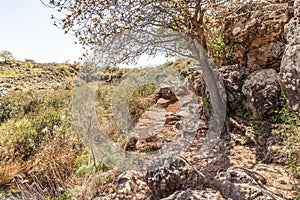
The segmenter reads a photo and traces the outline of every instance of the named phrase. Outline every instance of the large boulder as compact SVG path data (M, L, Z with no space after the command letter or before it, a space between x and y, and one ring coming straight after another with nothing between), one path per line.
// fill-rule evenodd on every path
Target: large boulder
M279 82L279 76L277 72L273 69L265 69L252 74L248 78L244 83L242 90L243 94L247 97L248 102L247 106L254 112L262 116L266 116L273 113L280 108L280 102L281 92Z
M184 159L180 157L173 162L166 164L158 168L153 170L149 170L146 175L146 180L149 187L153 192L159 199L167 197L175 192L179 190L196 189L201 189L205 185L206 181L204 175L197 170Z
M295 15L284 28L286 39L288 43L283 56L281 64L280 73L280 83L281 87L287 98L289 102L290 107L300 115L300 0L296 0L294 4L294 11Z

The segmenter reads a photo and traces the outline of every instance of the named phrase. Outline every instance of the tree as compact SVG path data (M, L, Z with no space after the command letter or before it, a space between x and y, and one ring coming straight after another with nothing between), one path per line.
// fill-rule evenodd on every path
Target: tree
M10 51L4 50L0 52L0 58L4 63L8 63L6 62L15 60L15 58L14 58L12 53Z
M66 32L72 32L77 36L81 44L96 45L102 44L108 38L120 32L138 27L140 28L153 27L169 29L183 33L196 40L198 44L207 49L207 44L205 34L206 23L210 17L214 15L215 8L230 1L228 0L142 0L103 0L99 1L95 0L50 0L47 5L57 9L60 12L66 13L62 19L52 16L55 20L55 25L59 26Z

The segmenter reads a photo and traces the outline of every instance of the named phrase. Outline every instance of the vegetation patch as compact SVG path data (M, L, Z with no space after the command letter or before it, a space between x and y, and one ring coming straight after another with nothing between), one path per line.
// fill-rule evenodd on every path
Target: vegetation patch
M0 186L4 187L8 185L14 186L22 192L22 197L26 199L35 198L44 199L48 196L57 197L61 196L68 187L67 180L76 173L76 167L74 161L78 155L80 155L83 149L82 144L72 125L72 117L70 112L71 92L67 90L52 91L28 93L14 93L9 96L1 96L0 101L3 108L0 126Z
M281 110L275 112L276 114L272 117L271 121L273 122L272 134L281 136L282 140L280 142L281 148L278 153L283 155L288 161L286 164L293 169L297 178L300 178L300 124L299 117L289 106L286 97L283 95L282 99L284 104ZM292 187L297 187L300 194L300 185L295 185Z
M0 70L0 77L4 78L15 77L19 77L26 74L27 73L21 72L23 73L11 70L7 71L9 70Z

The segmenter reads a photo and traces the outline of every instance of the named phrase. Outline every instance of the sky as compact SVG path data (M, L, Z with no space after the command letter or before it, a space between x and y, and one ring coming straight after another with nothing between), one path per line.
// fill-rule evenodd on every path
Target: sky
M75 44L76 38L70 34L64 34L64 31L54 26L51 18L51 14L59 14L54 10L44 5L38 0L0 0L0 51L5 50L10 51L17 60L31 59L37 62L67 62L72 63L75 61L80 61L79 59L84 51L79 44ZM157 65L166 62L166 60L162 54L150 60L148 55L143 55L136 65L138 67L142 66ZM134 66L127 66L128 67L136 67ZM126 67L125 64L121 66ZM44 0L46 3L48 0Z
M76 38L69 34L64 34L64 32L53 25L53 20L50 18L51 14L55 14L56 11L43 5L39 0L0 0L0 51L5 50L11 51L17 60L32 59L38 62L64 62L68 61L72 63L74 61L79 61L79 57L81 57L83 50L81 46L75 44Z

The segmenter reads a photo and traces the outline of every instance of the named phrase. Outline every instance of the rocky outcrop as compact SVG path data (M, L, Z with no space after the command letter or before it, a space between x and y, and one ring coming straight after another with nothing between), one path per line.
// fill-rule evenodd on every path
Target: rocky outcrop
M205 82L203 78L203 74L202 71L198 70L194 68L188 68L190 69L181 71L181 75L186 78L187 76L190 83L194 90L195 94L199 96L204 97L206 96L206 86Z
M294 11L295 15L284 28L286 39L288 43L287 45L282 59L280 71L280 81L281 87L285 94L289 102L290 107L300 115L300 1L296 0L294 4Z
M248 106L252 111L254 113L264 116L272 114L280 108L280 102L279 100L281 96L281 92L278 79L279 79L277 72L273 69L265 69L252 74L248 78L244 83L242 90L243 94L247 97L248 102Z
M281 59L285 45L285 41L283 38L284 25L289 21L291 15L290 13L289 1L282 1L286 3L278 3L274 0L273 3L265 1L251 1L250 3L245 1L243 6L236 8L235 13L229 16L226 21L224 34L227 45L231 50L226 58L224 64L238 64L243 67L246 75L250 74L257 70L268 68L279 70Z
M272 0L270 1L241 1L235 5L235 12L228 16L225 21L224 28L224 41L228 50L222 62L223 66L221 67L220 72L223 78L227 94L228 107L233 110L243 110L243 105L238 105L244 103L244 99L247 98L248 103L247 105L252 111L262 115L272 114L274 110L278 109L281 95L278 86L278 80L272 80L268 77L268 81L262 80L264 78L259 76L264 74L264 69L273 69L271 75L275 75L274 73L280 71L281 61L286 44L286 40L284 36L284 25L289 22L293 16L293 1L283 0ZM253 82L257 79L264 82ZM271 90L272 94L265 94ZM271 83L275 85L267 85Z

